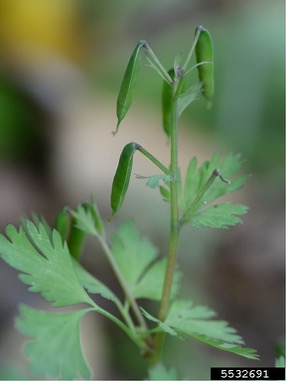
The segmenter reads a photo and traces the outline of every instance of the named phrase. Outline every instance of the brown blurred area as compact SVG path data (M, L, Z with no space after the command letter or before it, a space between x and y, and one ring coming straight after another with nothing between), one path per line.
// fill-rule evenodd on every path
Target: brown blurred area
M193 341L183 344L170 342L168 352L171 364L182 369L182 374L194 374L199 378L208 377L210 366L273 366L278 344L284 335L284 202L283 183L284 175L283 152L284 111L283 60L284 1L240 0L236 1L216 0L115 1L69 0L0 0L0 229L3 234L8 223L18 224L21 216L30 217L31 213L42 214L52 224L59 209L66 204L72 207L93 195L104 219L110 217L109 198L112 179L121 150L126 143L135 140L168 165L169 148L161 127L160 100L161 82L148 67L143 68L132 107L115 139L112 134L116 124L115 105L120 82L132 50L138 40L146 38L166 67L171 66L175 55L187 50L191 44L195 27L200 23L212 31L215 43L216 93L212 108L209 112L204 101L197 102L182 119L180 142L180 167L185 170L191 157L197 155L199 162L206 161L215 150L241 152L248 161L246 171L253 174L249 184L230 199L250 205L250 212L244 219L244 224L226 231L183 231L180 259L185 278L183 296L202 304L207 304L219 312L219 318L229 320L239 331L248 346L256 348L262 356L259 364L200 346ZM92 317L84 324L89 328L86 347L96 378L131 377L145 377L144 364L110 324L97 317ZM42 307L41 297L29 293L17 278L17 273L0 261L0 378L16 378L11 369L26 369L21 353L23 338L14 331L13 322L19 302ZM168 230L168 211L156 192L145 188L139 180L132 179L130 190L120 216L115 221L116 226L127 218L134 219L143 232L151 237L164 255ZM83 260L90 271L112 277L104 261L96 262L91 241ZM134 172L144 175L154 174L154 168L138 155L135 159ZM120 343L122 358L114 360L113 351Z

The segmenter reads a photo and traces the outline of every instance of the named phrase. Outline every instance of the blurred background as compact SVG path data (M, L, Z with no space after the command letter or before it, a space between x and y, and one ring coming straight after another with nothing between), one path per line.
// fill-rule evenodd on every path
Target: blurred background
M257 349L262 359L258 363L216 350L191 340L180 342L168 339L166 361L179 369L181 376L207 380L210 366L272 366L283 345L284 329L284 49L284 0L167 0L161 1L113 0L0 0L0 229L3 234L8 223L18 224L20 218L35 213L44 215L52 225L57 212L64 204L73 207L93 194L104 219L110 216L109 198L112 179L122 147L130 141L138 142L168 166L169 147L161 125L161 79L146 65L141 72L133 105L115 138L112 133L116 125L116 98L128 60L138 40L146 39L166 68L171 68L175 55L186 53L192 43L195 27L202 24L212 32L215 49L215 96L211 110L203 99L193 104L181 118L180 135L180 165L183 172L192 156L197 156L200 164L219 148L221 152L240 152L247 161L245 172L253 174L248 184L230 199L249 205L250 210L242 225L223 231L184 229L182 236L179 261L184 274L182 296L215 309L220 319L228 320L239 332L249 346ZM107 321L98 316L88 316L82 325L85 349L96 378L141 378L146 376L145 362L134 349L133 345ZM30 294L18 279L17 272L0 262L0 379L30 378L21 350L24 338L14 330L14 319L20 302L41 308L47 308L38 295ZM168 231L168 208L156 191L148 188L133 176L125 204L110 229L110 233L127 218L133 219L144 234L150 237L163 255L166 251ZM92 273L112 284L112 275L99 249L88 240L83 262ZM155 174L157 170L142 157L136 155L133 171L142 175Z

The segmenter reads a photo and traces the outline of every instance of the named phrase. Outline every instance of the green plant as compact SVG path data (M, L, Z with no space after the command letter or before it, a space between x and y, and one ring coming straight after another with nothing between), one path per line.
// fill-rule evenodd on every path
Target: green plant
M184 226L191 225L195 228L226 228L241 222L238 216L247 213L247 206L227 202L213 203L219 198L242 187L249 175L238 175L243 163L239 155L229 154L221 158L218 152L199 167L196 158L191 159L183 183L178 164L178 120L183 111L202 94L209 102L213 94L213 49L211 35L202 27L198 27L189 53L183 64L176 59L173 67L167 72L145 40L137 44L128 64L119 93L117 104L118 121L115 134L130 107L139 71L142 51L144 52L150 65L164 79L162 98L163 128L170 141L170 166L166 167L138 143L129 143L123 148L113 182L111 196L112 217L119 211L127 191L131 174L134 154L138 151L151 161L163 173L150 177L137 176L147 180L147 186L159 189L163 199L170 205L170 231L168 254L160 260L156 249L149 240L143 237L131 221L121 225L111 239L110 245L100 214L93 200L78 205L76 209L64 208L58 215L54 228L50 227L44 219L34 216L33 221L24 220L18 230L12 225L7 226L6 236L0 235L0 254L2 259L20 272L20 280L28 285L31 292L38 292L55 307L67 306L82 303L88 306L78 310L60 313L40 311L24 305L20 305L20 315L16 320L17 329L30 338L23 351L30 362L32 372L62 378L90 378L91 374L81 349L79 327L83 315L89 312L97 312L112 320L136 345L146 359L146 366L149 370L150 379L177 377L175 371L167 371L162 362L165 334L178 338L189 336L222 350L234 353L250 359L258 358L255 350L243 346L243 340L227 322L214 319L216 313L204 305L194 305L191 301L174 298L179 294L181 273L177 266L179 235ZM124 293L123 301L102 282L83 269L80 260L85 236L93 236L98 240ZM89 294L96 294L114 303L120 314L120 318L102 307L91 298ZM138 305L140 299L149 299L159 303L159 314L155 317ZM192 87L188 83L188 79L194 68L198 69L200 82ZM189 69L190 60L195 50L198 63Z

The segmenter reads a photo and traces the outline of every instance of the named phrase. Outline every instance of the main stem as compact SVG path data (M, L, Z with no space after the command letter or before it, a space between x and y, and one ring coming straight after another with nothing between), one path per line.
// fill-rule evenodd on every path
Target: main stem
M178 192L178 123L177 102L174 95L176 88L176 84L173 85L173 97L171 115L171 129L170 133L171 155L170 170L175 178L170 184L170 234L166 269L161 302L159 312L158 319L162 321L166 319L170 304L173 279L175 269L178 250L179 234L180 230L179 221ZM155 341L155 352L152 361L152 365L154 365L161 361L165 337L165 332L160 332L156 334Z

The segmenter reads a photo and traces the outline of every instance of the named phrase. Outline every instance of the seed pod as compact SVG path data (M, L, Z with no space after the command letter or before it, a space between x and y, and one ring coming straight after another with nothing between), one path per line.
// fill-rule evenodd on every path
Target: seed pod
M214 79L213 56L213 43L212 38L209 32L203 27L199 26L196 30L196 34L200 28L200 34L195 48L196 54L197 63L206 62L210 63L205 63L198 66L198 70L199 78L203 83L202 92L205 98L209 100L212 98L214 91Z
M115 133L117 133L120 123L125 116L129 109L131 105L133 97L135 87L138 75L140 69L141 57L140 51L142 47L146 42L141 39L136 46L131 56L129 61L122 81L117 100L117 117L118 119Z
M58 214L55 221L54 228L59 232L61 236L63 241L66 241L67 239L70 226L70 215L67 207L64 207Z
M138 149L138 145L135 143L128 143L123 149L121 153L115 175L114 175L112 187L111 198L112 218L115 213L119 210L124 200L129 184L132 169L134 152Z
M171 115L172 117L171 111L173 99L173 93L172 95L173 90L171 85L165 81L164 81L163 85L162 94L162 116L163 128L168 137L170 136L171 123ZM173 66L168 72L173 81L175 75Z
M70 232L69 236L68 245L71 256L77 260L79 260L80 256L82 252L84 241L86 234L85 232L77 227L77 220L74 216L72 219Z

